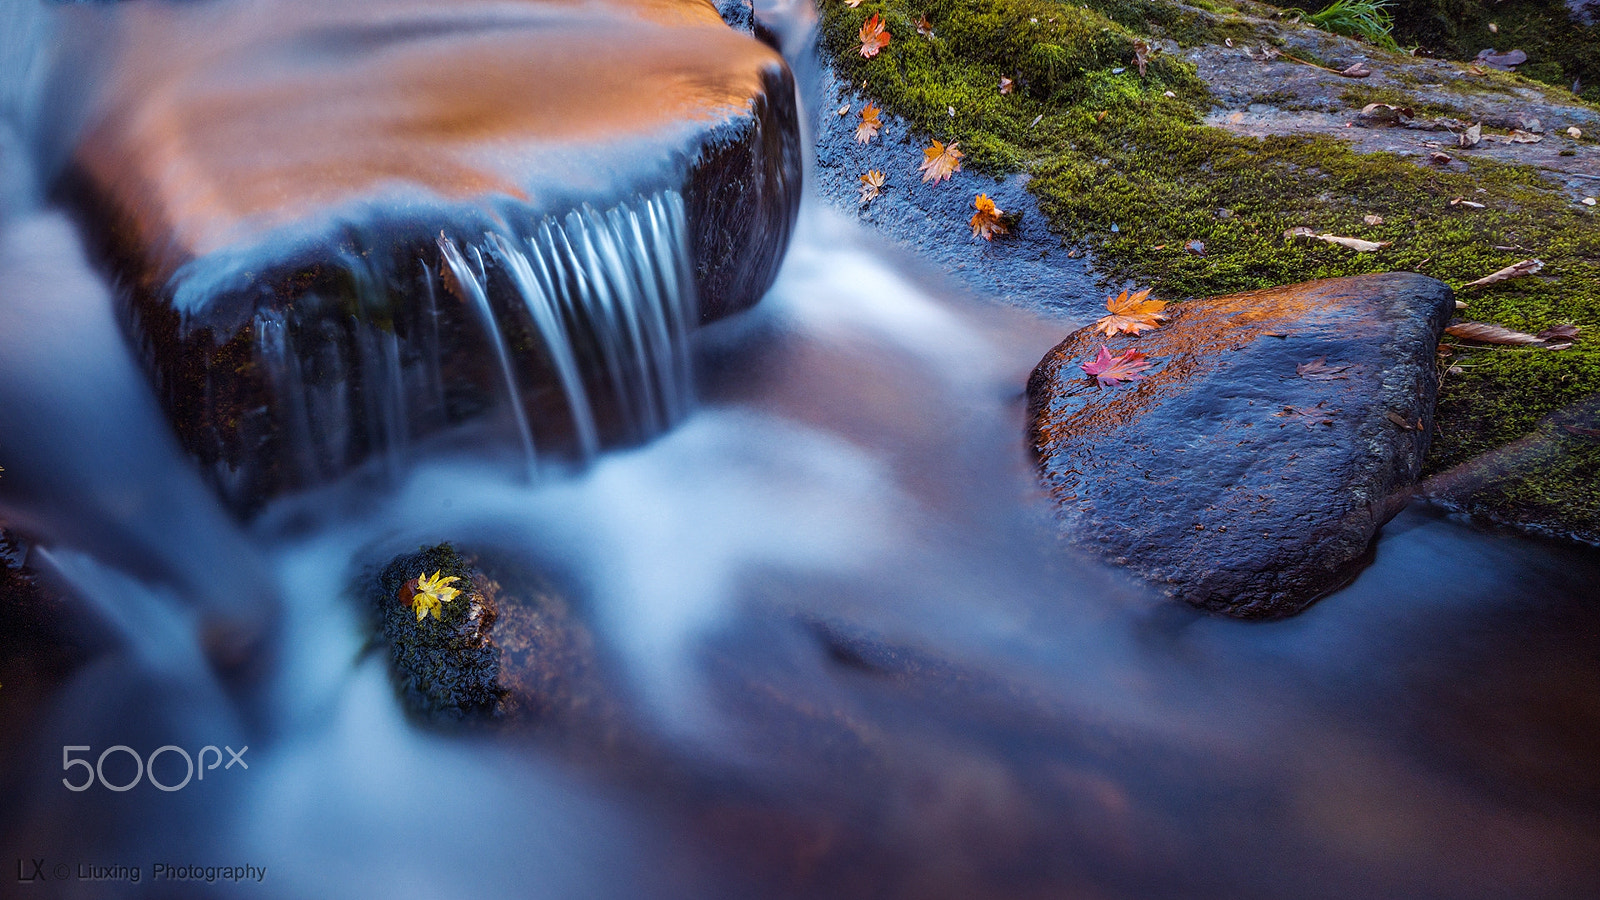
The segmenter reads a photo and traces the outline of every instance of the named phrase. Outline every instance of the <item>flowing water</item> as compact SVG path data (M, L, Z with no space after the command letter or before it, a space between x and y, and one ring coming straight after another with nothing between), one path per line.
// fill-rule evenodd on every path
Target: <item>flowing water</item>
M3 695L27 684L27 669L0 671L0 896L545 897L1583 897L1600 895L1600 563L1592 550L1477 529L1418 507L1389 524L1361 576L1296 619L1267 624L1218 620L1175 606L1055 545L1023 445L1023 384L1033 363L1072 326L972 301L842 217L808 200L778 283L755 309L692 333L679 200L663 193L465 240L446 236L414 299L435 309L434 283L460 290L477 311L502 389L501 411L466 441L416 441L417 422L442 406L437 375L373 331L328 384L382 385L366 392L308 386L290 322L261 321L257 339L282 392L304 404L288 421L314 487L275 500L242 525L176 443L75 224L22 185L46 179L51 153L35 95L8 85L6 113L22 125L0 142L8 186L0 234L0 519L33 539L25 559L65 591L84 660L29 703ZM363 568L440 539L510 559L558 587L592 640L597 700L495 732L431 730L405 716L350 583ZM217 767L180 789L68 790L62 748L92 760L110 746L248 749L243 766ZM580 452L577 463L542 465L537 430L521 410L519 359L489 285L507 283L551 364ZM322 470L352 404L366 404L376 479ZM261 883L152 880L154 865L266 868ZM631 433L624 449L602 449L591 391L612 397ZM50 48L44 28L0 37L7 72ZM123 753L102 765L111 785L134 777ZM241 632L243 669L216 662ZM158 770L169 785L185 773L171 752Z

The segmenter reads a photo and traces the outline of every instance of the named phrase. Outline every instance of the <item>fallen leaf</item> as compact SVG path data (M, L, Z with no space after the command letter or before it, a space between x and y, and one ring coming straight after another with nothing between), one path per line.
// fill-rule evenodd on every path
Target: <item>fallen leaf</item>
M1398 107L1383 103L1369 103L1361 109L1358 118L1391 125L1401 124L1405 119L1414 118L1414 111L1409 107Z
M999 84L999 94L1006 95L1012 93L1014 84L1013 80L1005 76L1001 76Z
M1164 97L1169 98L1176 98L1176 93L1170 90L1166 90L1163 94Z
M916 26L917 33L921 36L934 37L934 30L926 15L922 15L919 20Z
M1515 129L1509 133L1506 139L1506 143L1535 143L1543 141L1542 135L1535 134L1519 129Z
M856 8L860 6L863 0L845 0L846 5L852 8Z
M1319 357L1305 363L1297 364L1296 371L1299 376L1308 380L1317 381L1325 381L1345 379L1349 376L1345 373L1352 368L1352 364L1344 364L1328 365L1325 357Z
M886 179L885 174L877 170L870 170L858 178L862 184L860 190L861 194L860 201L863 205L870 202L878 197Z
M1542 261L1535 259L1526 259L1513 264L1467 284L1463 287L1480 287L1527 275L1535 274L1541 271L1543 267Z
M857 141L864 144L869 142L877 136L882 124L879 115L881 110L872 103L868 103L861 111L861 120L856 130L855 135Z
M1323 410L1323 401L1319 401L1314 407L1303 407L1286 406L1274 416L1286 417L1301 423L1308 429L1314 429L1317 424L1331 426L1333 422L1330 411Z
M1384 220L1383 217L1375 214L1369 214L1363 217L1363 222L1370 226L1378 226L1384 224Z
M860 55L867 58L874 57L891 42L891 37L887 32L879 14L875 13L864 22L859 32L860 43Z
M1566 128L1566 134L1571 138L1575 140L1581 139L1583 133L1580 128L1574 126Z
M1446 165L1452 161L1452 157L1444 153L1435 151L1430 154L1429 158L1431 162L1437 165Z
M1451 325L1446 328L1446 333L1459 338L1485 343L1513 345L1526 345L1542 343L1541 339L1533 335L1487 323L1465 322Z
M1120 332L1137 335L1142 332L1156 328L1166 317L1160 313L1167 304L1163 301L1147 299L1151 290L1146 289L1132 294L1125 290L1113 298L1108 298L1106 306L1110 314L1097 321L1092 328L1103 331L1108 338Z
M1580 202L1584 205L1593 207L1597 205L1597 201L1595 197L1586 197Z
M1420 419L1415 423L1410 422L1393 410L1386 411L1386 418L1392 423L1405 430L1412 431L1417 431L1421 430L1421 421Z
M842 117L848 114L849 110L849 105L845 104L838 109L837 114Z
M1044 114L1039 114L1034 118L1030 124L1030 128L1036 127L1042 120Z
M1532 133L1544 133L1541 120L1537 118L1532 117L1521 120L1520 129Z
M1135 39L1133 46L1135 54L1134 61L1141 78L1145 77L1148 63L1153 51L1150 45L1142 39Z
M1205 256L1205 243L1199 240L1191 240L1184 245L1184 249L1194 255L1201 256Z
M1536 335L1540 340L1548 342L1573 341L1581 331L1581 327L1575 324L1561 324L1542 330Z
M1498 32L1498 25L1492 22L1487 25L1489 32L1497 34Z
M1292 241L1296 239L1312 239L1316 237L1316 233L1313 229L1303 226L1297 226L1289 229L1284 232L1284 236L1285 240Z
M1481 142L1481 124L1474 124L1462 132L1458 137L1458 143L1461 148L1469 148L1475 146Z
M1102 345L1094 361L1082 363L1081 367L1086 374L1095 378L1099 386L1106 387L1114 386L1122 382L1140 380L1146 377L1142 372L1150 366L1145 355L1134 349L1129 349L1119 356L1113 357L1106 347Z
M1473 75L1480 76L1486 74L1486 71L1478 65L1469 65L1468 72Z
M992 241L994 234L1004 235L1009 233L1003 218L1004 212L997 208L993 201L984 194L978 194L973 204L977 211L969 221L974 237L980 237Z
M1390 246L1393 242L1374 242L1357 238L1338 236L1324 233L1315 235L1316 239L1343 246L1358 252L1372 252Z
M1459 197L1449 200L1449 206L1463 206L1478 209L1486 208L1485 204L1474 201L1467 200L1464 198Z
M930 147L924 149L925 160L918 169L923 172L922 181L937 184L941 181L950 179L954 172L961 171L960 161L965 155L958 150L958 142L951 142L948 146L935 139Z
M1372 70L1361 63L1357 62L1346 68L1337 72L1338 75L1351 78L1364 78L1368 77L1372 74Z

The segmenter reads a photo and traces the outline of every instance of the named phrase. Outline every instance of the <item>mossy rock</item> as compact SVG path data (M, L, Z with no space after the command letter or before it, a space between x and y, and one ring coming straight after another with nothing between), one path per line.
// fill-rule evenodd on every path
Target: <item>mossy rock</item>
M1545 261L1542 275L1507 282L1467 295L1469 318L1530 332L1569 322L1585 329L1569 350L1512 349L1448 342L1452 363L1442 385L1437 432L1424 472L1440 472L1527 434L1542 418L1600 390L1600 346L1591 335L1600 324L1600 220L1571 193L1535 167L1463 154L1447 168L1389 152L1365 153L1328 136L1242 134L1203 123L1214 101L1193 60L1244 49L1215 46L1155 53L1140 76L1135 41L1152 45L1174 36L1172 12L1140 18L1122 15L1114 5L1021 0L943 0L926 5L903 0L868 0L856 9L830 3L823 7L823 44L840 76L928 139L959 140L973 169L998 177L1022 175L1061 244L1090 253L1109 283L1131 281L1172 302L1323 278L1393 271L1420 271L1457 287L1527 257ZM1575 105L1575 119L1594 116L1569 95L1512 74L1470 75L1464 66L1394 54L1284 22L1267 22L1268 8L1240 3L1249 16L1156 2L1148 5L1195 12L1200 27L1177 40L1215 40L1217 21L1254 30L1256 43L1323 47L1323 63L1365 56L1381 71L1368 82L1341 80L1356 100L1439 80L1465 91L1435 111L1518 112L1529 96ZM1325 243L1285 241L1285 230L1307 224L1320 231L1392 243L1380 253L1359 253ZM886 20L893 41L873 59L859 56L857 30L874 13ZM1001 95L1000 76L1017 79L1018 91ZM915 25L926 13L934 35L918 35ZM1572 146L1588 154L1589 134ZM1451 204L1462 197L1482 207Z

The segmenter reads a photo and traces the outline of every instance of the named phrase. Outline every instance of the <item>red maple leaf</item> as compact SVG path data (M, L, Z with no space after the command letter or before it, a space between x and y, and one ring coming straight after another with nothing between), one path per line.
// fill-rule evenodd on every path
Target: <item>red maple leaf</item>
M879 15L875 13L863 23L859 33L859 38L861 43L860 54L864 57L870 58L877 55L879 51L890 43L891 39Z
M1146 377L1141 372L1151 366L1145 355L1134 349L1129 349L1119 356L1113 357L1106 347L1102 344L1095 359L1080 365L1086 374L1095 377L1099 386L1114 386L1122 382L1140 380Z

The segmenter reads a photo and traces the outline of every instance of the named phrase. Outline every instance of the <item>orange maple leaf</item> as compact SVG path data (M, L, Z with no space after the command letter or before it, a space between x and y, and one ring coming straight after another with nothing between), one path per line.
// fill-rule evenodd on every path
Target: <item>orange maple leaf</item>
M1002 218L1004 212L997 208L993 201L984 194L977 194L974 204L977 211L969 222L975 238L980 236L987 240L991 240L995 234L1004 235L1010 233Z
M861 111L861 121L858 125L855 135L858 142L867 143L877 135L882 124L879 118L880 109L873 104L869 103Z
M925 160L918 169L923 172L922 182L931 181L936 184L943 180L951 178L954 172L961 171L960 161L965 155L958 150L958 142L952 142L947 146L935 139L930 147L924 150Z
M1131 295L1125 289L1119 296L1107 299L1107 308L1110 314L1097 321L1093 327L1104 332L1108 337L1120 332L1135 334L1156 328L1166 317L1160 314L1167 302L1158 300L1148 300L1149 288Z
M1014 86L1014 80L1005 76L1001 76L999 84L999 93L1003 95L1012 93Z
M861 43L860 54L864 57L870 58L876 56L880 50L888 45L892 37L886 32L884 24L878 14L874 13L871 17L863 23L859 33Z
M1095 359L1089 362L1082 363L1081 367L1087 375L1095 377L1099 387L1114 386L1120 382L1140 380L1147 377L1141 373L1150 366L1145 355L1134 349L1129 349L1119 356L1113 357L1106 347L1102 344Z
M886 180L885 174L877 170L870 170L859 178L862 184L861 190L861 203L865 204L877 198Z
M934 33L934 29L925 14L920 17L916 27L918 35L932 37Z

